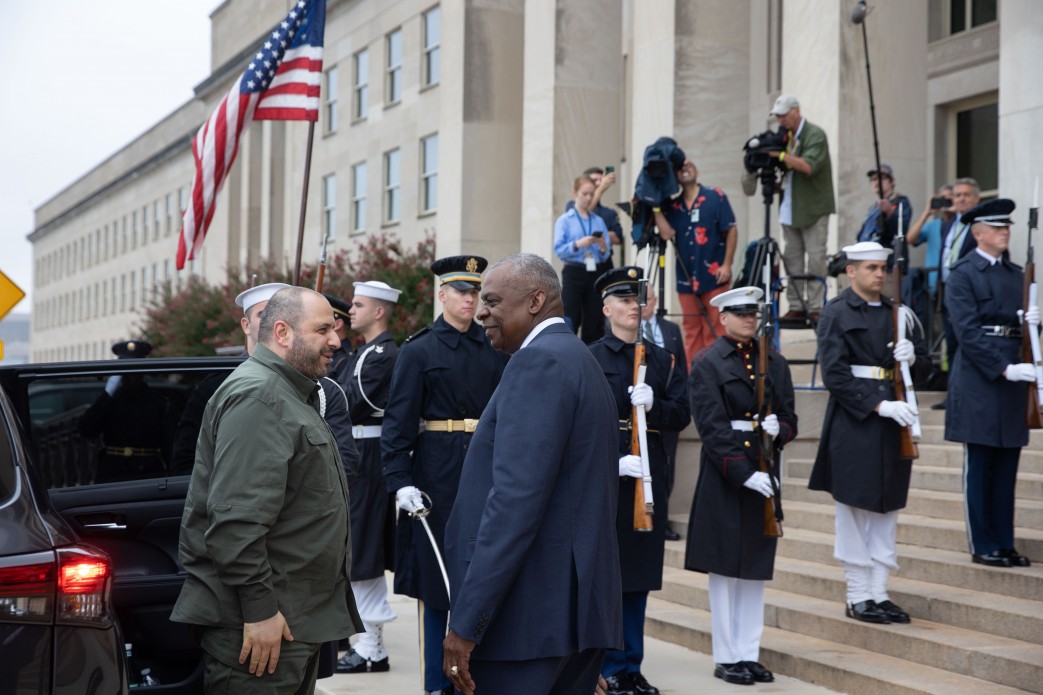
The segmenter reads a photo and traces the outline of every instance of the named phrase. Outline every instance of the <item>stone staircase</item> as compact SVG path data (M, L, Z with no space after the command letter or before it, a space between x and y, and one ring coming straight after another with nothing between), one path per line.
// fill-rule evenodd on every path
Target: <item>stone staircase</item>
M944 441L944 412L929 409L943 394L920 394L923 431L919 458L914 465L908 504L899 517L898 534L899 572L890 579L890 595L914 618L910 625L871 625L844 617L845 586L842 569L832 556L834 510L831 496L806 489L827 398L825 391L797 391L801 434L785 451L782 483L786 533L779 543L774 577L766 590L766 624L760 659L771 670L841 692L857 695L965 695L1043 692L1043 431L1034 432L1022 453L1017 490L1016 539L1018 550L1034 560L1031 568L993 569L971 563L967 548L962 495L962 446ZM708 654L712 649L706 575L683 570L684 540L667 543L663 588L649 599L646 634ZM670 508L673 527L684 535L698 467L699 443L693 426L681 434L678 472Z

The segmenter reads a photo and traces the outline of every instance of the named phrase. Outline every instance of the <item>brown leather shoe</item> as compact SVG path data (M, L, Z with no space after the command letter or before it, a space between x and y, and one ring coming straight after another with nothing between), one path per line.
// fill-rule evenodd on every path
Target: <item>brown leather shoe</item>
M780 318L780 320L789 321L798 321L803 320L808 317L805 312L797 310L790 310Z
M821 312L819 311L813 311L808 313L808 317L811 321L816 323L820 320Z

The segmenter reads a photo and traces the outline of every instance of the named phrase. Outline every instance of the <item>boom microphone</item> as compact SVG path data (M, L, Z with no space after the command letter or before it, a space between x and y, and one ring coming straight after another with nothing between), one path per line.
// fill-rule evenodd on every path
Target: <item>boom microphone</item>
M853 23L857 25L863 23L868 12L865 0L862 0L857 3L850 13L850 18Z

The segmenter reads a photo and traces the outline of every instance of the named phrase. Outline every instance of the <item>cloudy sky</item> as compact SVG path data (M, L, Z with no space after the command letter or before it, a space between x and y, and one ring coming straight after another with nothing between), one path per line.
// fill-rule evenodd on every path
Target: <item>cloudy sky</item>
M51 0L45 3L4 3L6 59L0 74L0 91L4 96L4 108L0 109L0 132L4 137L0 165L0 269L29 295L15 309L16 313L31 311L32 247L24 237L33 230L34 210L193 96L193 87L209 74L210 50L209 14L221 0Z

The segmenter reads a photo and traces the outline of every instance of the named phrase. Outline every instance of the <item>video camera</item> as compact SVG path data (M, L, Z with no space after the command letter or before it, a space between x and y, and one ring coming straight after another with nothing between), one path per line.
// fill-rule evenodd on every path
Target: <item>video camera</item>
M784 165L779 160L777 155L772 156L771 152L780 152L785 150L787 146L788 135L784 128L780 127L778 131L767 130L748 139L743 148L745 152L744 159L744 166L748 172L763 174L770 171L773 176L775 171L785 169Z
M677 194L680 187L676 174L683 166L686 156L674 139L664 136L645 149L642 166L637 179L633 198L629 205L621 204L620 207L632 217L632 239L639 249L644 248L656 234L652 208L664 206Z

